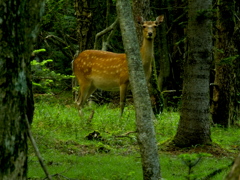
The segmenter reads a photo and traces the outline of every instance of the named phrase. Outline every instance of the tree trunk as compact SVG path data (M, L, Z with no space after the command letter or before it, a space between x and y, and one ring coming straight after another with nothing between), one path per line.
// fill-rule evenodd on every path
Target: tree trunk
M23 180L27 179L27 153L28 149L27 142L27 130L26 119L31 124L33 117L33 112L34 108L33 103L32 87L30 77L30 55L33 49L33 41L36 37L39 29L40 16L43 14L44 8L44 1L34 0L27 1L25 0L21 1L13 0L4 0L0 4L1 8L0 19L0 85L0 107L1 111L0 116L0 162L1 166L0 171L0 179L5 180Z
M79 45L79 52L82 52L83 50L88 49L87 46L88 48L89 30L92 23L92 17L93 15L89 7L89 0L75 0L75 4L74 5L75 9L75 13L77 20L77 34Z
M138 17L142 17L145 19L143 20L150 19L150 12L151 14L150 5L150 0L133 0L133 10L134 18ZM142 28L137 25L137 21L133 21L135 22L136 31L139 42L139 47L141 43L142 45Z
M229 173L226 177L225 180L239 180L240 178L240 154L239 154L235 161L233 166L232 167L231 171Z
M236 82L235 87L235 104L236 102L235 109L236 113L235 111L236 117L234 118L238 119L240 114L239 113L239 109L240 95L239 97L240 91L240 58L238 55L238 57L235 61L234 66L235 64L235 72L236 76L235 78ZM237 21L236 26L235 24L235 29L232 40L233 40L234 46L236 49L237 50L236 54L240 54L240 21ZM240 9L237 7L240 7L240 1L236 1L235 4L235 12L238 17L240 16Z
M137 39L135 26L132 25L134 24L133 17L130 2L125 0L117 0L117 11L119 18L121 31L123 39L124 48L127 56L129 70L130 80L134 101L135 108L136 112L136 120L138 136L138 143L140 148L140 152L142 160L143 176L145 180L157 180L161 178L159 160L156 141L154 128L152 118L151 112L152 112L151 106L150 99L147 87L146 79L144 73Z
M167 90L169 86L171 81L167 81L169 80L170 72L170 65L168 48L167 33L167 20L165 20L161 25L159 28L160 29L158 34L160 38L159 39L161 40L157 41L157 43L160 57L159 61L160 62L155 64L159 64L160 69L159 72L157 79L157 82L159 90L161 93L163 90ZM168 2L164 0L158 1L160 0L155 0L152 5L155 7L166 9L168 5L167 4ZM167 17L164 10L158 10L157 13L157 15L163 14Z
M157 50L156 53L155 63L153 73L154 71L153 78L154 83L151 84L157 85L156 86L157 92L156 94L156 89L154 92L154 96L156 100L155 103L154 112L158 114L163 110L163 108L167 107L167 104L168 100L166 95L165 97L163 91L166 90L172 89L172 84L173 80L170 77L170 68L169 51L167 33L167 23L168 18L160 25L158 32L157 30L158 35L156 36L160 37L156 39ZM151 7L156 7L155 13L153 14L159 15L164 14L165 17L169 17L168 16L167 11L164 10L168 7L168 2L164 0L158 1L160 0L155 0L151 2ZM158 94L158 98L156 98L157 96Z
M77 21L77 36L79 45L79 49L76 52L73 58L74 60L78 55L79 53L87 49L88 49L89 39L89 30L92 23L92 17L93 15L89 7L89 0L75 0L74 6L75 10L75 13ZM73 99L75 102L78 96L78 91L74 88L77 86L77 82L76 78L73 78L72 81L72 91Z
M190 146L198 144L206 144L211 143L210 133L209 106L209 86L210 70L210 66L212 59L212 23L210 18L211 14L210 10L212 9L212 0L194 0L196 1L188 0L188 27L187 32L188 54L186 63L184 69L183 91L182 96L182 105L181 110L180 121L178 127L177 133L174 138L174 142L177 146L184 147Z
M236 109L238 104L237 101L237 95L235 87L236 83L235 63L234 62L236 53L235 48L233 44L232 37L234 30L235 25L234 22L235 17L234 16L234 1L222 0L218 0L217 5L218 9L217 13L216 32L216 36L215 34L216 39L215 43L216 51L214 52L215 64L215 79L213 85L213 97L211 107L212 118L213 122L221 125L225 127L229 127L231 125L236 121L237 113Z

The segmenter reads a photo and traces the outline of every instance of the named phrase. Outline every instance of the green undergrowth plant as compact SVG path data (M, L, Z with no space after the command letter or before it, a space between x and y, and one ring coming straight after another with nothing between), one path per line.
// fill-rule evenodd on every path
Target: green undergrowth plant
M31 61L32 80L33 88L33 89L35 93L52 93L56 91L58 91L64 88L65 90L66 88L66 84L64 84L64 81L72 79L74 77L71 75L67 75L59 73L58 73L51 68L51 63L53 63L55 61L51 59L47 59L42 61L36 60L35 59ZM34 50L33 53L36 54L47 51L44 49L37 49L39 50Z
M157 121L154 122L154 123L156 130L156 135L160 140L162 142L172 137L176 134L176 132L178 125L179 118L179 114L178 112L168 111L163 111L161 114L157 115Z
M160 159L162 171L162 176L164 179L171 180L184 180L188 179L193 180L216 180L225 179L222 177L225 177L229 170L229 169L228 165L231 164L232 160L226 157L219 158L212 156L205 156L205 155L201 153L185 154L187 153L179 155L174 155L164 154L160 155ZM217 170L222 170L214 175L210 175L214 172L219 171ZM190 167L189 166L191 165L191 171L189 171ZM197 163L195 162L198 161Z
M187 172L186 175L183 175L184 179L189 180L202 180L215 179L220 177L218 175L222 173L225 174L227 173L232 163L229 159L226 164L223 164L219 163L217 167L213 167L212 169L204 170L200 170L201 163L205 163L208 162L203 160L208 158L206 157L212 157L212 155L207 153L194 153L190 154L183 154L179 155L183 163L187 168Z
M218 126L214 126L216 127L212 127L211 131L212 135L212 139L214 143L215 142L225 149L231 152L237 152L235 151L239 150L240 144L240 128L238 127L225 128Z
M197 154L193 153L194 154L182 154L178 156L181 158L181 159L184 165L187 166L188 170L188 172L186 176L185 175L185 179L189 180L194 179L195 179L199 176L201 175L197 174L194 174L193 168L199 164L200 164L200 162L203 158L204 157L212 156L210 154L202 153ZM201 174L202 176L202 173Z

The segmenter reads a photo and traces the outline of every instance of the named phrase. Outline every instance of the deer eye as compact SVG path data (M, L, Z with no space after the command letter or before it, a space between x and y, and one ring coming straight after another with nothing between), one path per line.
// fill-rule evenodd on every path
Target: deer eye
M146 26L144 25L141 27L146 28Z

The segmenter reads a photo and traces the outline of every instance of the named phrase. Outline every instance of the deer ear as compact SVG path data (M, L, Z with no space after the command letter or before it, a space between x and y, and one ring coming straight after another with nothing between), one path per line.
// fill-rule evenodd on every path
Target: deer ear
M164 15L161 15L157 17L155 23L156 21L156 25L158 25L163 22L164 18Z
M144 21L142 16L138 16L137 18L136 16L136 20L138 24L142 25Z

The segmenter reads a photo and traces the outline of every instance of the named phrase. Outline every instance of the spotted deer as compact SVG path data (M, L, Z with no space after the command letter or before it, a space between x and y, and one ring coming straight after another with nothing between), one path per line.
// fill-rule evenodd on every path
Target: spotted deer
M127 88L129 84L129 78L128 67L127 63L126 54L116 53L106 51L96 50L85 50L76 57L73 62L73 70L74 74L77 79L80 86L77 100L77 104L79 107L80 114L84 104L90 95L97 89L108 91L120 91L120 115L122 115L124 110ZM142 17L137 18L138 22L142 27L143 37L143 42L140 51L141 56L144 70L147 81L149 80L151 75L152 69L152 64L154 53L154 39L156 35L156 28L162 21L163 23L164 16L162 15L157 17L155 21L144 21Z

